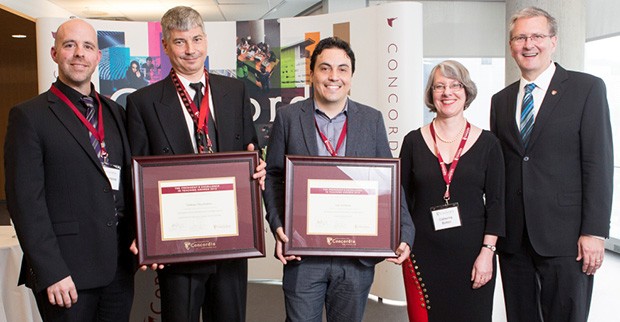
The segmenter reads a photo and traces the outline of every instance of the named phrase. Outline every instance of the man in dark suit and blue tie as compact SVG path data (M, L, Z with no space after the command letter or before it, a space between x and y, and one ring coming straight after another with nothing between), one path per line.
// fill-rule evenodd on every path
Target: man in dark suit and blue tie
M251 113L251 104L244 83L236 79L208 73L204 65L207 57L207 39L202 18L197 11L189 7L180 6L168 10L161 19L163 37L162 45L172 65L170 73L165 79L137 91L127 97L127 128L132 154L136 156L161 155L171 155L252 150L259 147ZM245 322L247 283L247 258L215 261L151 266L157 270L161 295L161 305L162 321L198 322L201 316L203 321ZM253 177L263 182L265 174L265 164L261 161Z
M494 95L491 106L491 129L501 141L506 165L506 236L498 241L499 257L508 321L586 321L590 306L594 274L601 267L604 256L604 239L609 235L613 182L613 151L609 109L607 101L605 85L601 79L587 74L566 70L550 60L557 44L557 24L555 19L542 9L531 7L520 11L512 17L510 28L510 46L512 55L521 71L521 79Z
M349 99L348 95L355 66L355 56L348 43L338 38L331 37L322 40L317 44L311 57L310 67L313 90L312 98L281 108L277 112L268 146L266 186L264 196L268 222L276 239L276 256L284 265L283 284L287 321L321 321L324 305L326 309L327 321L361 321L374 276L374 267L381 259L338 257L313 257L283 256L283 244L289 241L283 230L284 202L285 155L336 156L392 158L382 115L379 111ZM406 207L401 207L401 243L397 251L398 257L388 260L400 264L409 256L414 234L414 227Z
M130 153L124 122L124 111L121 106L97 93L91 83L91 77L101 59L96 32L91 25L81 19L72 19L62 24L57 30L51 56L58 65L58 78L50 90L13 108L10 113L5 146L5 163L7 206L24 253L24 258L19 282L24 283L33 290L43 321L107 321L111 322L128 321L133 297L134 256L128 251L134 234L131 182Z

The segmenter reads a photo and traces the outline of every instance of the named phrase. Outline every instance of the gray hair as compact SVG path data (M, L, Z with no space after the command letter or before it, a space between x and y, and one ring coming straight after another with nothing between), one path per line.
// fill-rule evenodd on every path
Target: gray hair
M459 62L452 60L447 60L438 64L431 70L425 91L425 104L431 112L437 113L437 110L434 104L432 87L435 79L435 74L437 70L445 77L457 80L463 85L466 93L466 99L464 109L467 109L471 103L477 97L477 88L475 84L471 79L468 70Z
M516 22L519 19L525 18L544 17L547 19L549 32L551 34L548 36L553 36L557 35L557 31L558 27L557 24L557 20L546 11L537 7L529 7L522 9L513 15L510 20L511 21L509 27L510 33L510 37L513 37L512 33Z
M201 16L195 9L185 6L178 6L168 10L161 19L161 26L164 40L169 40L170 32L174 30L186 31L199 26L204 32L204 24Z

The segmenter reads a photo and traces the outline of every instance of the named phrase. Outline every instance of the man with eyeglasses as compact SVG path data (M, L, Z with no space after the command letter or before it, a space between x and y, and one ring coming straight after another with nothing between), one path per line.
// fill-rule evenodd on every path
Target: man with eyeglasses
M510 46L512 55L521 71L521 79L493 96L491 107L491 129L501 141L506 167L506 238L499 238L498 249L508 321L586 321L589 313L594 274L601 267L604 255L604 239L609 235L613 180L613 151L610 118L605 86L602 80L587 74L566 70L550 59L557 45L557 21L541 8L528 7L512 16L510 27Z

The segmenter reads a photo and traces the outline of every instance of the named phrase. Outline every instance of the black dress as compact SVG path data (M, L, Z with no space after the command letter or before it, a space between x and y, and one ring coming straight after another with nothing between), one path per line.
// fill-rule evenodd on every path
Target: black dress
M462 226L435 231L429 207L444 204L443 197L446 186L442 176L438 160L426 144L419 129L411 132L405 137L400 156L402 160L401 175L403 187L416 230L416 235L412 251L412 256L422 290L430 321L477 321L492 321L493 296L495 284L495 273L497 269L494 261L493 279L484 286L476 290L472 289L471 272L475 261L480 252L484 234L503 236L505 228L504 205L504 163L499 140L490 132L484 130L471 147L460 159L454 174L450 190L451 197L450 202L458 202ZM447 159L453 156L443 156Z

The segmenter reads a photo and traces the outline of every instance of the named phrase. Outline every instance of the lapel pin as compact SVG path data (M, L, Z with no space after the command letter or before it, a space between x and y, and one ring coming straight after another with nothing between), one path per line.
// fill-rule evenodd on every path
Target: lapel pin
M556 90L552 90L551 93L552 95L556 95L558 92Z

